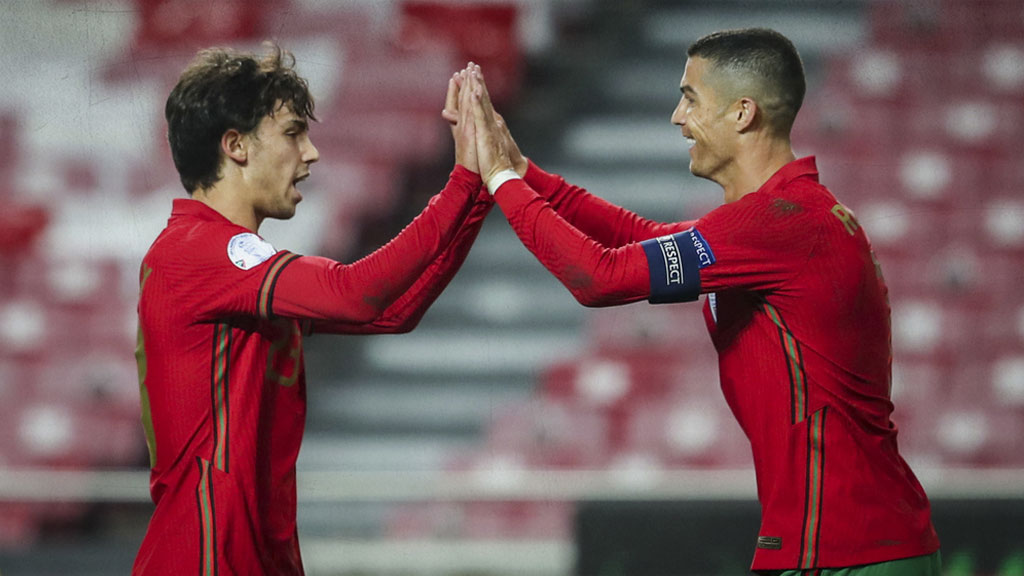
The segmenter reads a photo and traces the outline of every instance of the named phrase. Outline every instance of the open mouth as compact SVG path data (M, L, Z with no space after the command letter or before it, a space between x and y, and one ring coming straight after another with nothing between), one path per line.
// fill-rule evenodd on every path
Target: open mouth
M305 180L310 176L310 173L307 173L303 175L298 177L293 180L293 185L296 185Z
M695 138L684 137L687 143L688 148L692 148L695 146L696 142Z

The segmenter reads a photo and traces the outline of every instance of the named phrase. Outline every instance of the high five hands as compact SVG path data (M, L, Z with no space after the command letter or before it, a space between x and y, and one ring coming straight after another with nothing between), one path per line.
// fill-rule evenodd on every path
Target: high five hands
M454 74L449 81L446 104L441 116L451 124L456 146L456 163L480 174L484 182L488 182L493 176L505 170L514 169L521 177L525 175L528 163L516 144L503 118L493 108L480 66L470 62L466 68ZM475 147L469 144L475 138Z

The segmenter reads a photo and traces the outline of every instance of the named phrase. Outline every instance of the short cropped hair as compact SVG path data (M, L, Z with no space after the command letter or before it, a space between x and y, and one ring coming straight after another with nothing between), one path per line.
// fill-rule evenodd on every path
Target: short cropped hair
M687 53L690 58L698 57L708 60L720 80L737 84L751 93L731 94L737 98L745 96L753 98L764 111L767 122L776 134L788 137L806 92L806 83L802 61L793 43L783 35L771 29L759 28L742 29L719 31L700 38L690 46Z
M165 105L165 115L168 125L168 138L174 163L184 187L190 195L198 189L208 189L222 177L220 141L226 131L233 129L243 134L252 133L265 116L271 116L284 105L290 108L298 117L314 119L314 101L305 79L294 71L295 57L275 44L267 43L268 52L262 56L221 48L201 50L180 76Z

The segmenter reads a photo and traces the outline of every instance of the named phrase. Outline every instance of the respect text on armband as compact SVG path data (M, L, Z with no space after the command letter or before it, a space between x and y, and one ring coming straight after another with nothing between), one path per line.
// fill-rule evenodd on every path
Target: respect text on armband
M700 269L715 263L715 257L708 243L696 228L692 227L687 231L693 244L695 253L697 257Z
M640 242L649 265L650 283L650 295L648 299L653 304L693 301L699 296L701 284L699 270L704 266L714 262L714 257L703 238L693 230L654 238Z
M668 235L657 238L664 259L666 272L666 285L679 285L683 283L683 277L682 264L678 246L674 236Z

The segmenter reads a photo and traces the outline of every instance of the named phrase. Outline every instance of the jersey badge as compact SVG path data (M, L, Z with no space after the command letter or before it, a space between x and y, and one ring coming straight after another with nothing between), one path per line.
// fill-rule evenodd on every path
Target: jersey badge
M277 251L272 245L253 233L241 233L232 237L229 241L227 249L228 258L237 267L242 270L248 270L266 261L274 255Z

